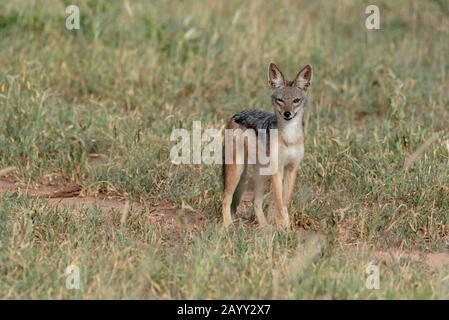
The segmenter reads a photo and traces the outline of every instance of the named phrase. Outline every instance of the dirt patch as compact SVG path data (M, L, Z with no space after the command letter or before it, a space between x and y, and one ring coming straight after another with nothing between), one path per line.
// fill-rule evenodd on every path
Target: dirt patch
M163 232L165 233L169 232L176 235L180 235L185 227L190 230L193 229L198 229L204 227L204 216L200 212L192 210L178 209L172 205L168 203L163 203L150 209L151 217L152 221L160 226Z
M23 185L8 180L2 179L0 182L0 192L5 193L16 193L39 199L47 199L50 204L59 207L69 207L75 209L81 209L89 207L94 207L103 210L109 211L114 209L122 212L125 207L126 202L124 199L120 199L104 196L105 197L80 196L82 185L73 185L64 187L58 186L41 186L35 187ZM137 203L133 203L133 206L139 207L141 205Z
M355 112L355 118L358 123L360 123L367 117L371 117L373 116L379 119L383 117L385 113L385 109L381 108L377 110L372 112L369 112L365 110L360 110Z
M150 213L150 222L160 225L162 230L176 233L180 232L182 227L186 225L197 228L203 225L204 217L200 212L192 210L179 210L171 204L167 203L160 204L156 206L148 206L138 202L132 201L116 196L101 195L96 197L82 195L82 185L58 186L28 186L17 183L10 179L3 177L0 181L0 193L16 193L28 196L32 198L47 200L50 205L61 208L70 208L74 210L79 210L87 208L96 208L108 213L114 210L122 213L122 218L124 222L129 211L141 211Z

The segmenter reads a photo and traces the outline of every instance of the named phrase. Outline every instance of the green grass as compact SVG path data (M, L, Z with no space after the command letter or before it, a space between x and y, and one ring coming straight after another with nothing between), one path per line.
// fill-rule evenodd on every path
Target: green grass
M45 202L9 194L0 196L0 297L15 298L448 298L446 268L428 271L423 263L405 260L381 266L381 290L365 289L365 267L373 258L369 250L363 254L350 246L361 242L371 248L444 251L449 245L449 155L444 142L449 139L449 8L444 1L380 1L381 31L365 30L365 3L346 1L217 2L213 1L130 1L131 15L121 1L80 1L81 31L66 30L64 10L69 1L30 1L9 1L0 3L0 167L17 166L12 178L22 183L61 184L82 183L85 194L111 193L148 205L166 201L181 209L183 202L206 216L206 227L198 231L185 226L175 235L150 222L148 210L135 211L123 226L120 222L120 213L106 215L97 210L74 211L50 208ZM326 235L316 250L310 239L295 232L288 234L241 225L227 235L220 228L221 167L208 165L175 166L169 161L172 128L191 128L193 120L201 120L203 128L220 128L233 113L250 106L270 110L265 70L272 60L290 77L305 63L314 65L314 79L306 116L306 154L299 173L292 215L298 224ZM81 267L82 287L78 292L65 289L64 268L73 262ZM408 170L404 170L404 161L436 132L439 136ZM102 161L91 161L99 153Z

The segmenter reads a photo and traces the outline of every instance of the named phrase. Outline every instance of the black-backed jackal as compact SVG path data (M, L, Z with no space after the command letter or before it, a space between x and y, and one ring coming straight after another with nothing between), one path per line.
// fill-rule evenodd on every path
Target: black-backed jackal
M267 221L263 212L263 199L267 183L271 178L275 208L275 220L278 227L289 228L289 211L295 184L297 170L304 153L304 111L307 99L306 95L312 81L312 68L309 64L300 70L293 81L286 81L282 73L274 64L270 64L268 71L268 82L272 91L271 98L274 113L257 110L248 110L240 112L231 117L225 129L233 133L230 144L225 138L225 154L231 154L230 158L225 160L223 166L224 183L223 210L224 226L232 225L232 215L235 214L246 184L247 179L251 177L254 183L254 209L257 220L260 225L266 225ZM252 136L260 137L262 131L266 131L269 138L271 132L276 133L276 139L256 139L256 150L263 148L265 153L270 155L271 166L275 169L269 174L261 174L261 166L259 162L249 162L249 154L256 151L249 149L247 139L239 146L238 141L242 141L241 136L250 133L256 133ZM237 155L241 152L243 161L237 161Z

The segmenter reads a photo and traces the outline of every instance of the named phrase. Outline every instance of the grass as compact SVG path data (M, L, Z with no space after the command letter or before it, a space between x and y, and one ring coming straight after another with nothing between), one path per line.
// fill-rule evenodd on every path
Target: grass
M448 268L429 271L425 263L406 259L381 265L381 290L365 289L365 267L373 258L374 248L412 250L421 252L446 250L449 245L449 153L447 149L449 110L449 7L442 1L380 1L381 31L365 30L365 4L348 1L213 2L135 1L80 1L81 30L65 30L65 1L48 0L26 3L10 1L0 4L0 110L0 167L17 166L12 178L23 184L82 184L84 194L112 193L142 203L149 208L166 201L180 209L187 205L205 216L207 223L200 230L184 225L179 232L168 232L150 221L150 210L133 210L125 224L120 223L121 212L106 214L94 209L74 210L50 207L47 202L16 194L3 194L0 198L0 298L239 298L448 298ZM227 234L220 230L221 169L219 165L176 166L169 161L172 128L191 128L193 120L202 120L202 128L221 128L232 113L251 106L270 111L265 71L270 61L276 62L290 78L305 63L312 63L315 74L306 116L306 154L299 173L292 215L297 223L326 237L311 238L297 232L287 234L240 225ZM81 290L66 290L64 269L73 262L81 268ZM406 170L403 164L435 133L437 137ZM367 250L352 249L362 243Z

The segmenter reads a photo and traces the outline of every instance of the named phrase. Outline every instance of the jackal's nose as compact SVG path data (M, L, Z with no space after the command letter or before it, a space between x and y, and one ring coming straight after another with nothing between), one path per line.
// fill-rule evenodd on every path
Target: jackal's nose
M285 118L290 118L291 114L291 112L287 111L286 110L283 114Z

